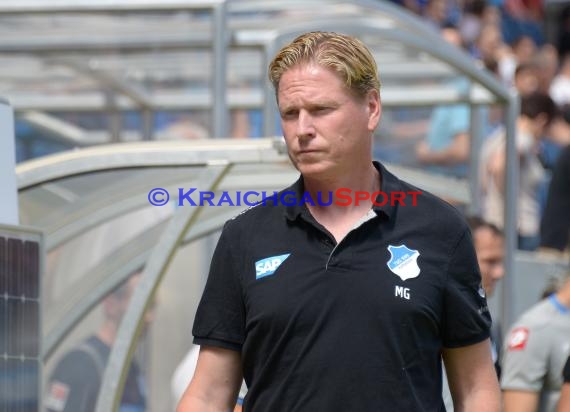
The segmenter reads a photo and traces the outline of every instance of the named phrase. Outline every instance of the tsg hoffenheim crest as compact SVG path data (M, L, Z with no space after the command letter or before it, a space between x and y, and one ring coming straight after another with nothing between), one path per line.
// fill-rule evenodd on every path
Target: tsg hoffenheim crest
M390 253L391 257L387 263L387 265L392 272L398 276L404 281L418 276L420 272L420 269L418 265L417 260L420 254L417 250L413 250L404 245L397 246L389 245L387 249Z

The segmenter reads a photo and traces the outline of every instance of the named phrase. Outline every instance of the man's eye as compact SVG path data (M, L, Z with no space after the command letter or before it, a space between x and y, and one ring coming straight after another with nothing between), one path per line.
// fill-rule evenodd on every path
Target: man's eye
M282 119L283 118L292 118L296 117L298 112L296 111L288 111L281 114Z

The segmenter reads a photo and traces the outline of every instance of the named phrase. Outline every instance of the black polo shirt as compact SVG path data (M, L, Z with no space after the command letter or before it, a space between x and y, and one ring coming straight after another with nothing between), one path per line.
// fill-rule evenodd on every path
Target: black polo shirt
M441 347L461 347L479 342L489 337L490 319L469 229L456 209L424 191L417 199L417 206L385 203L374 207L370 218L354 228L338 245L330 233L312 217L305 206L258 205L226 223L212 259L209 277L196 315L193 331L196 344L216 346L241 351L244 377L249 389L244 404L245 412L344 411L444 411L441 395ZM398 179L382 166L375 163L381 174L382 192L418 191L415 187ZM303 188L301 179L288 189L301 195Z

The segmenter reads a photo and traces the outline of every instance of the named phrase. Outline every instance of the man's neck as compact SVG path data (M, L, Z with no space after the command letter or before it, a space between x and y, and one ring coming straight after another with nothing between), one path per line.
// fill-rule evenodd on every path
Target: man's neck
M367 199L356 201L356 192L363 192L370 195L380 190L381 185L379 172L370 161L368 168L351 171L351 173L326 180L322 179L304 179L304 191L309 193L312 199L321 199L326 205L315 202L314 206L306 202L306 204L313 217L333 234L338 242L348 233L355 223L368 213L372 206L372 199ZM338 189L344 189L344 195L350 193L350 203L344 197L340 203L345 205L337 204L335 194ZM329 193L333 194L332 202L328 199Z
M111 346L115 340L117 333L117 328L115 324L111 322L105 322L100 328L97 333L97 337L104 343L109 346Z
M371 193L380 190L380 176L378 171L371 161L367 165L359 168L355 167L345 174L341 172L327 177L303 177L304 190L310 194L312 199L316 199L319 193L321 198L328 196L329 192L335 193L338 189L349 189L352 193L357 192L364 192ZM340 207L345 211L352 208ZM349 206L355 206L354 202ZM331 207L335 205L333 201Z
M570 308L570 280L569 278L566 282L555 295L558 302L565 306L566 308Z

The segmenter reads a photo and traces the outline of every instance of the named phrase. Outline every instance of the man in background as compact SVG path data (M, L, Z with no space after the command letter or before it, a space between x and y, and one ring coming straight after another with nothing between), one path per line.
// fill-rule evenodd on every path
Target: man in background
M133 275L122 285L108 295L102 302L104 320L95 334L89 337L65 355L60 359L48 381L48 390L45 400L45 406L48 412L91 412L95 411L99 390L112 346L117 336L121 320L127 309L130 299L133 294L140 279L140 273ZM130 367L125 385L120 406L119 412L144 412L146 408L145 390L143 377L137 363L133 361ZM153 315L149 313L145 318L147 325L151 320Z
M487 298L493 296L497 282L501 280L504 276L504 237L502 231L492 224L477 216L472 216L467 219L473 238L482 280L482 285ZM493 359L498 376L500 376L500 364L502 340L502 335L500 325L498 321L494 318L491 330L491 338Z
M503 390L504 412L555 412L563 383L562 378L562 370L570 352L570 271L562 281L562 285L558 291L530 308L515 322L507 336L504 346L504 354L502 366L501 385Z

